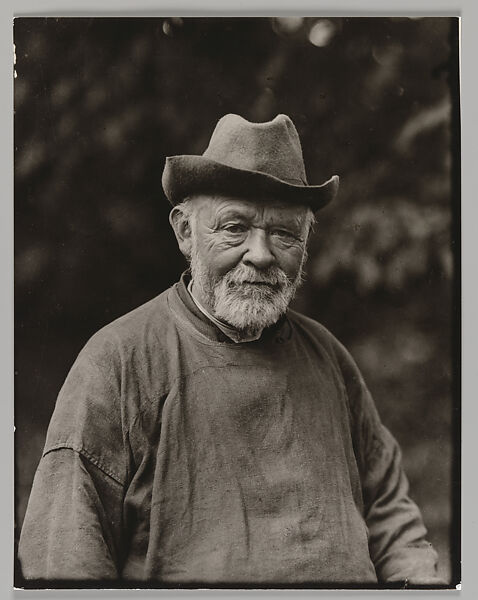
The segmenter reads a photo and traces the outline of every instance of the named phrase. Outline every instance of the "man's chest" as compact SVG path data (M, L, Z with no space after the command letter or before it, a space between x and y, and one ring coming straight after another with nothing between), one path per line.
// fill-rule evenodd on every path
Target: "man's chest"
M333 369L314 369L305 361L291 361L286 369L278 370L273 363L257 364L253 360L204 365L179 378L164 400L159 431L151 438L153 442L143 454L138 494L150 487L150 493L136 517L148 523L147 545L151 559L150 571L164 570L174 577L174 565L186 565L199 574L212 559L220 561L214 569L226 570L255 558L276 556L277 562L284 553L304 559L320 550L326 554L331 551L330 542L343 548L352 532L363 540L365 535L358 508L360 491L351 441L349 417L343 387ZM219 560L214 550L219 544L226 554Z

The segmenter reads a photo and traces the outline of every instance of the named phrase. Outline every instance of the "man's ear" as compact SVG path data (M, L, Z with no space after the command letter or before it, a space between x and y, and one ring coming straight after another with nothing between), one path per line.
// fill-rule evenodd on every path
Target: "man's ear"
M190 216L185 214L181 208L176 205L171 211L169 217L169 221L174 231L178 244L180 250L185 257L189 259L191 255L192 245L192 232L190 220Z

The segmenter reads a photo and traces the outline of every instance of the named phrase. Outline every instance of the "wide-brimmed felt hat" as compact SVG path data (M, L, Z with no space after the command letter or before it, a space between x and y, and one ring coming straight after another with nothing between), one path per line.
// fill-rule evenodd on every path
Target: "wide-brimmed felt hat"
M328 204L336 195L340 179L336 174L320 185L308 185L299 136L293 123L287 115L279 114L273 120L262 123L252 123L236 114L227 114L219 120L203 155L182 155L167 157L162 178L163 189L171 204L176 205L190 195L209 193L254 198L270 197L293 204L310 206L314 212Z

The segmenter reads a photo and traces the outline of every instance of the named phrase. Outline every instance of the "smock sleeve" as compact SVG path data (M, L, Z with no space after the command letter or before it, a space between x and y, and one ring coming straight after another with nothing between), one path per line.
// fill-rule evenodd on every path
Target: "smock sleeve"
M66 448L51 451L42 457L36 473L19 543L19 557L24 578L39 580L105 580L116 579L119 574L121 543L121 505L122 489L119 484L76 451Z
M23 577L27 579L46 580L110 580L119 577L124 546L122 517L124 491L128 475L127 448L128 431L121 402L121 377L109 344L92 341L78 356L60 392L49 427L45 447L34 480L20 537L18 554Z
M427 532L419 509L408 495L409 488L407 479L402 467L401 453L397 442L381 421L370 393L357 366L346 350L341 348L341 367L345 381L351 414L353 443L360 474L364 507L364 516L369 532L369 551L380 582L404 581L413 584L444 584L437 576L437 554L426 538Z

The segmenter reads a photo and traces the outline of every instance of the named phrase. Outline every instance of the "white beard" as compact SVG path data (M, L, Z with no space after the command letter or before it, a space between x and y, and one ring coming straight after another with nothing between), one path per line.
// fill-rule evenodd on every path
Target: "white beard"
M259 270L254 267L240 263L223 277L218 278L213 276L200 257L194 239L190 266L194 283L203 293L215 317L247 335L254 335L269 326L277 322L286 310L302 280L303 266L306 256L305 252L296 278L292 282L279 267L271 267L265 270Z

